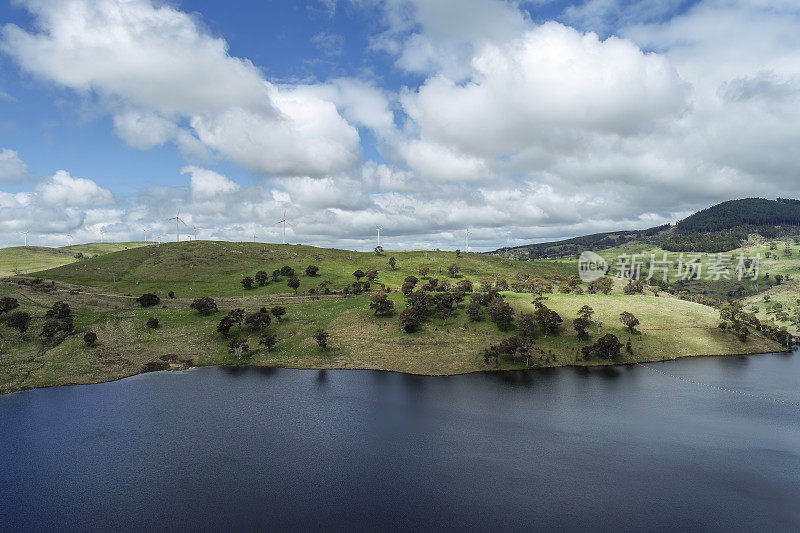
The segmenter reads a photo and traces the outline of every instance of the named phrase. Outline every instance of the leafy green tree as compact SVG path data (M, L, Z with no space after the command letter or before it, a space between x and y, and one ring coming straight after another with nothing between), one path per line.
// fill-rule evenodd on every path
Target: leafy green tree
M296 274L295 273L294 269L287 265L285 265L281 267L280 271L280 275L286 277L292 277Z
M420 310L415 307L408 307L400 313L399 320L401 326L405 332L410 333L417 331L420 327L422 318Z
M581 352L584 358L597 357L610 360L619 356L622 344L616 336L610 333L601 337L593 344L589 346L585 346L581 348Z
M378 276L378 270L373 268L368 270L365 274L365 276L369 281L374 282Z
M357 283L361 281L359 280L365 276L365 273L360 269L356 269L352 274L356 279Z
M428 266L421 266L423 267L419 267L418 272L421 278L425 280L430 270Z
M327 348L329 334L323 329L317 329L314 335L314 338L319 346L324 352Z
M8 316L5 323L10 327L19 330L20 339L23 339L25 332L27 331L31 321L31 315L24 311L17 311Z
M233 337L230 341L228 345L229 349L229 353L233 354L239 361L244 357L248 357L250 353L248 338Z
M272 271L271 276L273 282L278 281L278 280L281 275L281 273L280 269L276 269Z
M535 330L536 320L535 316L531 313L521 312L518 319L517 324L517 328L523 338L533 338Z
M56 301L53 305L45 314L45 318L62 319L66 318L72 315L71 309L69 305L62 301Z
M639 320L631 313L626 311L620 314L620 321L627 329L630 334L636 333L635 327L640 324Z
M316 277L318 273L319 269L319 267L315 265L310 265L306 268L305 272L307 276L312 277Z
M218 309L214 299L206 296L199 298L195 299L189 307L197 311L202 316L208 316L218 311Z
M254 285L254 281L253 277L248 276L244 278L240 282L244 289L248 290L252 289Z
M460 270L460 268L457 264L453 263L447 269L450 275L450 277L455 278Z
M87 346L94 348L96 346L97 338L97 334L91 331L87 331L84 335L83 339Z
M141 295L137 300L141 307L145 308L146 307L151 307L160 304L160 299L157 295L150 293L146 293Z
M294 276L293 276L288 280L287 285L294 290L295 294L297 294L297 291L300 285L300 281L298 277Z
M373 295L371 300L370 309L374 310L375 315L384 316L392 313L394 309L394 302L388 298L386 294L382 293L378 293Z
M589 336L587 330L591 325L591 321L582 315L583 316L579 316L573 320L573 326L578 335L579 340L584 341L588 340Z
M146 323L146 326L151 329L156 329L158 328L160 324L158 318L153 317L149 317Z
M558 313L543 305L534 312L537 322L543 330L546 336L547 336L556 332L560 326L563 320Z
M472 321L479 321L481 317L481 311L482 307L477 299L471 299L466 309L468 317Z
M388 265L389 264L391 269L394 270L395 270L396 266L396 260L394 256L391 256L388 261Z
M19 303L17 299L12 297L5 297L0 299L0 315L7 313L19 307Z
M489 315L491 320L502 330L506 330L510 328L513 322L514 313L511 306L501 298L495 298L489 306Z
M254 331L261 331L270 325L271 321L269 313L264 308L263 310L249 314L245 317L244 324L249 327Z
M265 271L261 270L255 274L255 280L260 286L264 286L268 283L269 279L269 275Z
M276 318L279 322L283 320L283 318L282 317L286 315L286 311L285 307L281 306L275 306L271 308L271 311L272 315L276 317Z
M259 344L260 344L266 347L267 351L271 351L272 348L276 345L277 341L277 337L273 334L267 331L264 331L259 338Z

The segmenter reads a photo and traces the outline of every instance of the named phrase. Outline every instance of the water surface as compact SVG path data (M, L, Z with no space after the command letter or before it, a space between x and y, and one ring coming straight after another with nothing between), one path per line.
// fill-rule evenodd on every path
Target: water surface
M148 374L105 384L36 390L0 396L0 529L197 529L270 528L286 530L486 529L767 530L800 530L800 364L800 354L686 359L663 363L589 370L570 369L441 377L419 377L371 371L322 371L210 368Z

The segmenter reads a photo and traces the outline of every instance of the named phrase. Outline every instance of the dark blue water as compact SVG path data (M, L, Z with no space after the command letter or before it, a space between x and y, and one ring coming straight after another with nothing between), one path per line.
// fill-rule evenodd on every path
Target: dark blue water
M800 354L765 356L689 359L643 366L585 370L570 369L447 377L417 377L369 371L319 371L208 368L143 375L108 384L28 391L0 397L0 530L173 529L384 530L388 529L639 530L800 530L800 406L791 403L800 401Z

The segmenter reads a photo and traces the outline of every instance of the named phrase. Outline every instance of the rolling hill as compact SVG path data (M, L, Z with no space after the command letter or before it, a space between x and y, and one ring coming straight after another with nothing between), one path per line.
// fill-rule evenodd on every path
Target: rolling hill
M69 264L83 259L123 250L145 246L151 244L143 242L125 242L121 243L92 243L56 248L32 246L0 248L0 277L19 274L25 274L35 271L43 270Z

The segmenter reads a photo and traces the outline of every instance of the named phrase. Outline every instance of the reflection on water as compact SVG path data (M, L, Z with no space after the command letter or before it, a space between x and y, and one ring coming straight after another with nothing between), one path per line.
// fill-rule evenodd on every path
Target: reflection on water
M0 396L0 529L242 529L252 525L279 530L391 530L395 529L488 530L795 530L800 528L800 409L790 403L800 401L800 355L698 358L643 365L494 372L445 377L425 377L373 371L308 370L220 367L156 373L106 384L37 390Z

